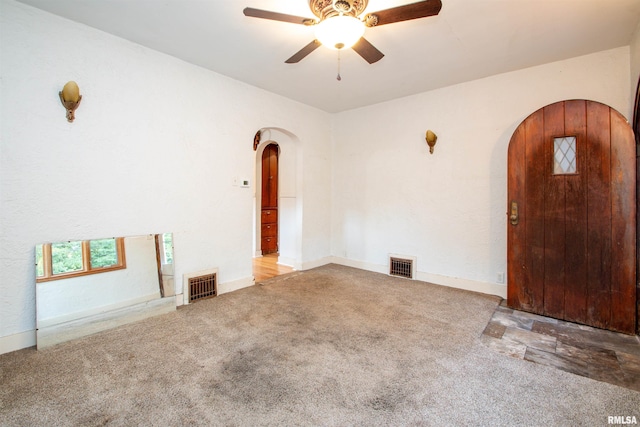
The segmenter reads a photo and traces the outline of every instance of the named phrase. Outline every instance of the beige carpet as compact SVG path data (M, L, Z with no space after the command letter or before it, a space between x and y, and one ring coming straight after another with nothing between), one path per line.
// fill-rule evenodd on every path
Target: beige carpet
M262 284L188 306L171 313L40 351L27 349L0 356L0 425L14 426L183 425L362 425L498 425L583 426L607 425L608 416L634 416L640 421L640 393L497 353L482 344L480 337L498 303L499 298L332 265L269 279Z

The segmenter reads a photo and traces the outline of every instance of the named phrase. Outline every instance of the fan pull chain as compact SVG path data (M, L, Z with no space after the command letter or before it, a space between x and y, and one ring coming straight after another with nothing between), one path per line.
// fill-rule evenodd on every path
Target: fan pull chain
M340 68L340 60L341 60L340 56L340 52L341 50L339 48L338 53L338 67L337 80L340 81L341 81Z

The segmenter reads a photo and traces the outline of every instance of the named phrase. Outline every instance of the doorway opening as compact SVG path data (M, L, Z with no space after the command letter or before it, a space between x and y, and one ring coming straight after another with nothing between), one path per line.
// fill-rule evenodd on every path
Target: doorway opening
M274 254L278 254L278 166L279 148L276 143L272 143L266 146L262 154L261 189L261 249L262 255Z
M264 255L261 257L257 257L253 259L253 275L256 283L266 279L295 271L292 267L284 265L278 263L278 254L272 254Z
M253 248L254 252L253 266L254 276L257 281L301 268L302 252L302 157L300 140L293 134L281 128L261 128L260 139L255 147L255 165L254 230Z
M629 334L636 333L636 150L632 128L621 114L607 105L587 100L567 100L545 106L528 116L515 131L509 144L508 167L509 222L507 235L508 299L509 307L563 320Z
M261 194L260 213L261 247L262 257L254 258L253 265L253 274L256 281L262 280L292 271L291 267L278 264L279 258L279 231L278 215L279 159L279 146L275 143L270 143L264 148L261 158L262 169L261 174Z

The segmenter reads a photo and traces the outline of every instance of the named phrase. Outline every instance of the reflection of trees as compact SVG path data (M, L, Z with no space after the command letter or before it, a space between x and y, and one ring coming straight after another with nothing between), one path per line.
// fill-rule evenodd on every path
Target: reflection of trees
M58 274L83 270L83 264L82 241L73 241L71 242L65 242L55 243L51 245L51 253L53 274ZM118 263L118 257L115 238L108 239L92 240L89 242L90 262L92 268L97 268L115 265ZM37 257L42 256L37 253Z
M91 263L91 267L94 268L116 265L118 262L116 244L116 240L113 238L110 239L92 240L90 242Z
M82 270L83 266L82 259L82 245L80 241L73 242L69 242L53 243L51 246L51 250L53 273L56 274Z
M36 277L40 277L44 275L43 251L43 245L37 245L35 249L36 249Z
M164 252L165 256L165 263L170 265L173 261L173 251L172 234L170 233L166 233L162 235L163 239Z

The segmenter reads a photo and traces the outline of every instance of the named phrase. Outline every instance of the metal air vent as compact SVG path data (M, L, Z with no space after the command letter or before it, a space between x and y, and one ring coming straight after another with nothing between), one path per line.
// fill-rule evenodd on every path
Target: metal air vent
M415 277L415 257L409 257L390 255L389 258L389 275L394 276L412 279Z
M204 299L215 297L217 294L217 269L212 269L189 274L185 274L183 281L187 288L189 295L189 303L195 302Z

